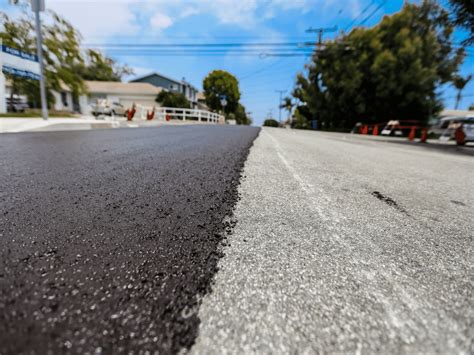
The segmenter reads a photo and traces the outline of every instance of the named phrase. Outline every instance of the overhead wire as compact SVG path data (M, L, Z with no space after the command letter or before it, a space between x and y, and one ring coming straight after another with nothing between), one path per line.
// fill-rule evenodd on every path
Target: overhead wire
M344 31L346 31L354 25L358 19L366 13L370 8L371 7L376 3L376 0L372 0L369 5L364 8L349 24L349 25L345 27Z

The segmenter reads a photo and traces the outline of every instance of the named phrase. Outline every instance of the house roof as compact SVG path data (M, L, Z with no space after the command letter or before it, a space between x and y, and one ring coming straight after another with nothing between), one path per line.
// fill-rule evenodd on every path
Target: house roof
M457 117L461 116L472 115L474 114L474 111L464 110L451 110L447 109L449 110L444 110L438 115L441 117L446 117L453 116Z
M148 83L144 83L138 82L139 83L131 82L127 83L119 82L92 81L91 81L85 81L86 88L89 93L100 93L115 94L152 95L156 95L164 89L156 87Z
M158 72L153 72L145 75L141 76L140 76L130 81L131 82L137 82L152 76L158 76L168 80L177 84L184 85L182 84L187 85L195 89L197 89L195 87L186 81L184 80L177 80L168 76L162 74Z
M201 91L197 93L196 98L199 101L200 100L204 101L206 98L204 92L201 92Z

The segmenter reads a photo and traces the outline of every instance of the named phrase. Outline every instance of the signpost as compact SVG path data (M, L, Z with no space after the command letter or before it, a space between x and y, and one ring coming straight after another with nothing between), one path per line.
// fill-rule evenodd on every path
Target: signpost
M32 9L35 14L35 23L37 36L36 40L37 46L37 54L39 59L40 67L40 88L42 111L42 116L44 120L48 120L48 112L46 94L46 87L44 73L44 64L42 46L42 36L41 29L40 12L45 10L45 0L31 0Z
M46 87L44 73L44 66L42 46L42 40L40 16L39 12L45 11L45 0L31 0L31 7L35 14L35 20L37 36L37 55L30 54L17 49L6 46L0 42L0 104L0 113L6 113L5 80L4 74L8 74L12 75L40 81L40 88L42 111L42 118L48 120L48 114L46 96ZM17 0L10 0L11 4L16 5L20 2Z
M37 56L32 54L21 51L20 50L3 45L0 40L0 113L6 113L7 108L6 105L5 86L6 82L4 74L8 74L34 80L40 80L41 74L40 65Z

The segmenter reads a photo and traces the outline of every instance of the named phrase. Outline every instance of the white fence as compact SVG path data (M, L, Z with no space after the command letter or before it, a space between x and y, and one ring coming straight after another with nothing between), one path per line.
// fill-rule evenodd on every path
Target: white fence
M155 107L155 114L153 120L158 120L165 121L171 119L179 119L183 121L192 121L212 123L219 123L224 124L225 120L224 116L219 114L203 110L195 109L174 108L164 107ZM147 114L153 112L153 107L148 107L137 105L134 120L138 119L147 120Z

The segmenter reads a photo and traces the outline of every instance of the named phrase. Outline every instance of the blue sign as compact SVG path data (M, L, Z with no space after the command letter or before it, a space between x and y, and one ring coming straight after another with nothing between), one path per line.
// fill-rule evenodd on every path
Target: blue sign
M35 80L40 80L40 75L33 73L29 71L19 69L4 65L2 67L2 71L4 74L8 74L25 78Z
M39 62L38 58L36 55L24 52L20 50L3 45L2 44L2 49L1 47L2 52L27 60L33 61L35 62Z

